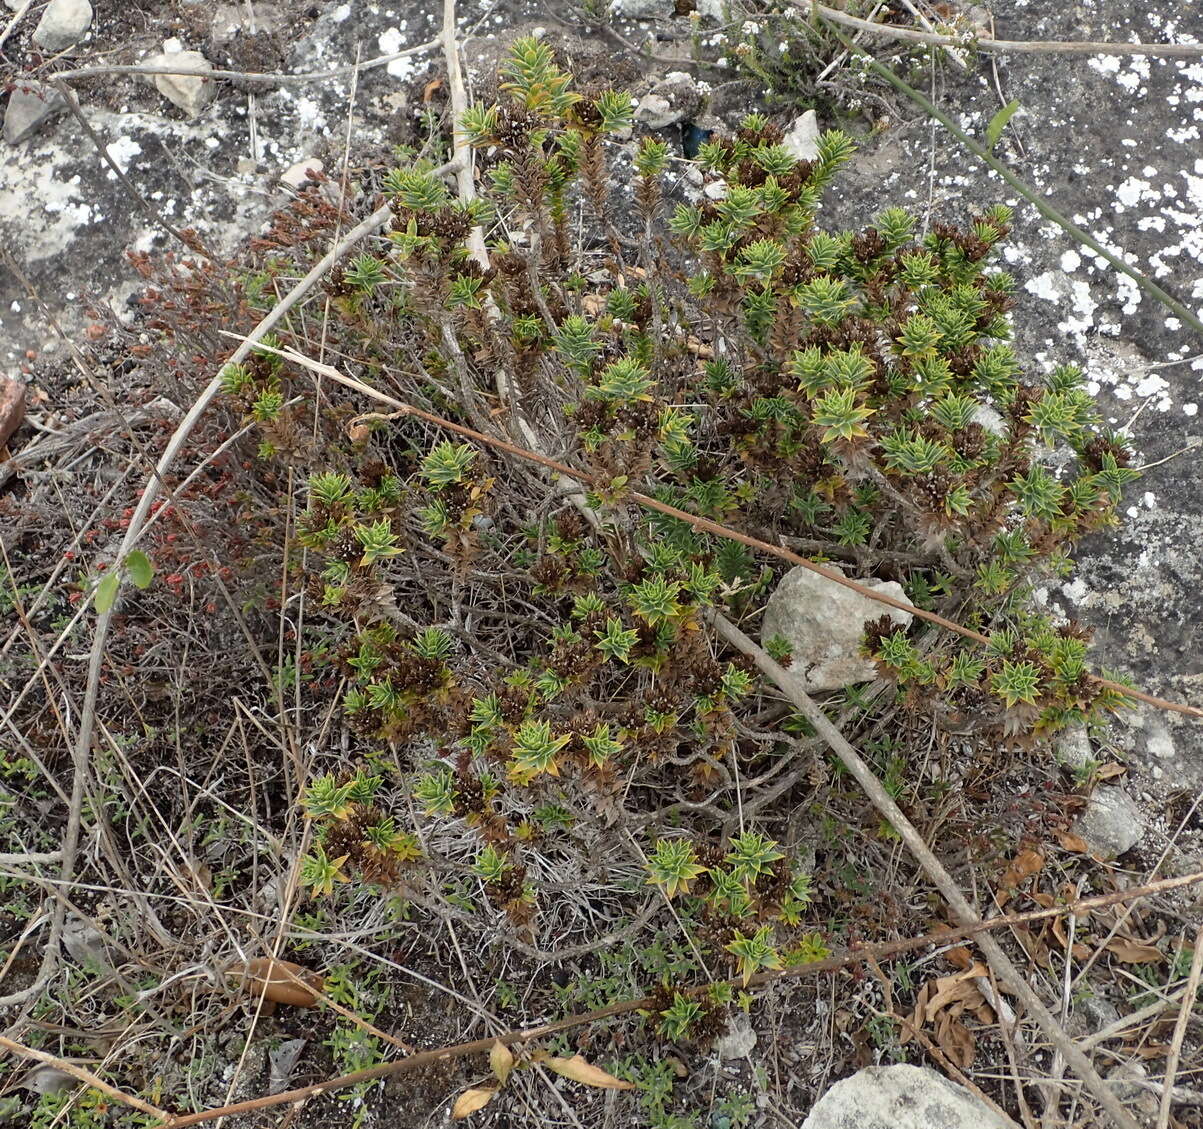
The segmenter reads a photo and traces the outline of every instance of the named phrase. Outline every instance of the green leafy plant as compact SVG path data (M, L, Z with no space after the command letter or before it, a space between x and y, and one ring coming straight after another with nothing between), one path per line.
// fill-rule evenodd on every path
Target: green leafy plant
M1108 433L1071 365L1029 379L1009 341L1016 284L990 263L1009 231L1010 211L998 206L918 235L914 216L889 206L855 231L821 230L822 197L854 150L846 132L822 133L814 160L797 161L778 126L757 114L699 147L700 193L682 198L663 142L635 141L616 162L633 109L625 92L576 86L546 43L519 38L504 66L498 103L472 107L457 125L478 156L481 198L460 201L431 164L370 171L392 214L386 232L330 275L321 300L330 349L360 386L319 385L276 351L312 346L295 325L222 375L224 409L254 432L258 458L243 459L247 504L294 590L272 598L305 626L282 680L323 711L321 737L345 721L344 744L319 740L302 800L314 842L300 869L310 906L357 897L366 886L505 945L543 946L538 930L591 936L600 921L633 935L621 961L602 946L595 975L561 995L590 1008L626 994L655 993L648 1023L673 1042L711 1039L739 990L696 991L700 979L739 979L818 959L874 913L872 880L841 855L845 824L863 829L839 775L808 744L814 729L764 686L758 668L711 629L715 613L753 625L781 568L753 551L757 539L798 545L861 580L897 580L917 606L961 619L990 645L887 619L867 624L863 647L896 694L849 690L822 703L856 726L894 709L898 729L948 727L993 757L1119 707L1122 699L1087 668L1084 633L1032 610L1032 585L1066 573L1075 541L1110 526L1131 470L1121 437ZM837 802L811 804L831 881L814 881L790 820L814 788ZM889 792L905 799L914 762L903 740L877 747ZM336 220L306 213L305 237L286 244L300 274ZM383 389L410 409L366 421L361 389ZM632 491L697 516L686 521L633 503ZM795 661L784 638L764 643L781 665ZM695 517L722 523L746 544L719 535Z

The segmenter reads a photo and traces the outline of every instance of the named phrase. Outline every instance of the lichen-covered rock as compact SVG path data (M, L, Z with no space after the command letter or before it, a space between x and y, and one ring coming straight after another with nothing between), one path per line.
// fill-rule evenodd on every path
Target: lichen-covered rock
M963 1088L929 1068L900 1064L887 1067L866 1068L832 1086L818 1101L803 1124L802 1129L969 1129L1016 1129L1015 1123L997 1113Z
M1087 727L1083 724L1069 726L1057 735L1054 743L1058 760L1069 769L1076 771L1084 770L1089 763L1095 759Z
M860 653L865 623L887 614L901 627L911 623L911 614L886 606L799 566L786 573L767 603L761 631L761 645L778 635L788 643L792 659L790 670L801 678L809 691L833 690L876 677L874 662ZM869 580L865 586L910 604L899 583ZM843 571L828 564L828 568L843 575Z
M732 1018L725 1033L716 1042L716 1050L720 1060L725 1061L749 1057L757 1042L757 1036L747 1016L741 1014Z
M638 103L635 113L636 120L652 129L660 129L679 122L693 120L700 112L705 100L705 93L690 75L680 72L670 72L649 91Z
M1136 802L1122 789L1114 786L1100 785L1092 793L1086 810L1074 825L1074 832L1086 842L1092 854L1106 858L1117 858L1137 844L1143 835L1145 829L1142 815Z
M821 132L816 112L812 109L806 111L797 118L783 139L782 144L795 157L800 160L814 160L818 154L818 142Z
M617 15L624 18L634 20L668 19L673 17L675 13L675 0L614 0L611 4L611 10Z

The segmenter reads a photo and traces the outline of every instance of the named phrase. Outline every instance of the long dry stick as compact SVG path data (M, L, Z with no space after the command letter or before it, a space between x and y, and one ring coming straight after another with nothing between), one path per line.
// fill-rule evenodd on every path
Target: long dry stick
M171 1116L165 1111L144 1101L136 1096L127 1094L113 1087L93 1073L76 1065L39 1050L22 1045L0 1034L0 1047L24 1058L35 1060L71 1076L117 1101L125 1105L156 1117L167 1119Z
M734 541L793 563L876 602L898 609L984 645L990 645L989 637L947 618L905 602L857 582L784 548L683 510L636 491L631 491L625 496L638 504L689 524L692 528ZM394 409L396 415L410 415L551 470L567 478L589 485L599 485L595 477L535 451L454 422L401 401L343 374L333 367L319 363L294 350L260 347L353 389ZM1111 680L1096 678L1097 684L1125 696L1168 711L1203 720L1203 709L1166 700ZM358 419L375 418L369 415Z
M0 35L0 47L4 43L31 6L34 0L22 0L13 16Z
M457 45L456 6L455 0L444 0L441 42L448 73L448 85L451 107L452 159L457 165L457 193L461 202L466 203L476 198L471 147L458 126L468 106ZM468 245L472 256L486 271L489 267L489 259L481 227L477 225L469 234Z
M1168 1129L1174 1086L1183 1043L1203 973L1203 924L1196 933L1192 960L1168 1055L1156 1129Z
M755 974L745 985L742 977L726 981L733 987L757 987L837 971L865 962L890 960L930 946L941 946L978 937L999 928L1010 928L1069 914L1079 914L1155 895L1203 882L1203 871L1077 901L1051 908L1006 915L952 928L943 928L915 937L897 941L861 945L820 961ZM496 1041L508 1046L523 1044L591 1023L651 1007L655 1001L652 996L621 1001L548 1024L417 1053L400 1060L360 1070L297 1089L200 1112L169 1117L165 1125L171 1129L179 1129L224 1117L307 1100L320 1094L371 1080L407 1073L456 1058L489 1052ZM711 985L701 985L683 990L688 996L706 993Z
M86 67L56 72L52 76L59 81L121 74L148 76L165 75L199 77L211 79L233 79L255 85L294 85L349 76L355 73L384 66L394 61L439 47L443 40L439 38L396 52L376 57L361 63L325 71L298 73L266 73L173 66L169 63L157 65L119 65Z
M97 616L90 652L86 688L77 735L72 749L73 783L70 808L62 849L62 862L59 883L65 890L73 879L78 847L82 806L88 778L104 654L112 617L117 607L117 602ZM174 432L142 492L111 567L118 572L137 541L165 481L165 477L187 439L221 388L220 372L213 377ZM246 357L262 337L271 331L304 296L313 288L351 247L377 230L392 217L391 206L384 205L346 234L257 325L235 352L228 363L237 363ZM0 1002L8 1005L39 993L55 970L67 903L61 899L56 906L44 959L34 984Z
M889 821L925 872L936 885L958 919L967 926L982 922L955 882L860 755L805 692L800 679L783 668L747 636L717 612L711 617L718 634L753 660L764 674L777 686L814 727L861 786L877 810ZM978 943L996 976L1022 1004L1118 1127L1138 1129L1137 1124L1083 1053L1071 1039L992 935L982 934Z
M894 39L970 51L977 50L998 54L1018 53L1134 55L1169 57L1197 57L1203 54L1203 45L1186 43L1122 43L1118 42L1005 40L988 37L959 37L882 24L859 18L811 0L789 0L796 6L832 22Z

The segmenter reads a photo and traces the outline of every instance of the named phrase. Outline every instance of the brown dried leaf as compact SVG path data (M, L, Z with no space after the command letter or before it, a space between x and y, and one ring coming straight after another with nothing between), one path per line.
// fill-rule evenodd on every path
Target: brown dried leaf
M452 1108L451 1115L454 1119L464 1119L483 1108L496 1096L497 1090L492 1087L469 1088L457 1098Z
M946 951L944 955L946 960L959 970L963 971L969 969L973 964L971 953L967 946L957 946Z
M1051 931L1063 950L1069 947L1068 927L1064 918L1059 917L1052 920L1051 925ZM1075 959L1082 960L1088 959L1091 952L1089 946L1075 940L1072 954Z
M1164 954L1154 946L1132 938L1116 937L1106 945L1107 951L1115 955L1117 959L1124 963L1142 964L1159 962L1165 959Z
M628 1090L635 1088L632 1083L621 1080L590 1064L579 1054L569 1058L548 1057L544 1063L553 1071L572 1080L596 1088Z
M514 1057L510 1049L498 1040L494 1043L490 1053L489 1060L490 1068L498 1080L499 1085L504 1085L514 1062Z
M261 994L271 1002L300 1007L314 1007L318 1002L318 993L322 991L324 982L320 975L298 964L271 958L256 958L241 965L232 966L229 970L230 975L243 981L248 991L256 995Z
M1096 781L1104 781L1125 775L1128 771L1127 766L1115 762L1111 762L1102 766L1095 772L1094 777Z
M1089 854L1089 848L1087 843L1081 837L1066 831L1058 831L1056 834L1057 839L1063 849L1076 853L1085 854Z
M1045 862L1045 858L1040 852L1029 849L1021 852L1012 862L1000 879L1000 890L1013 890L1021 883L1041 870Z
M1050 952L1048 945L1029 929L1022 927L1017 927L1014 935L1029 958L1042 967L1046 967Z
M972 1065L975 1051L975 1040L970 1031L956 1018L946 1014L936 1028L936 1041L949 1060L962 1069L967 1069Z

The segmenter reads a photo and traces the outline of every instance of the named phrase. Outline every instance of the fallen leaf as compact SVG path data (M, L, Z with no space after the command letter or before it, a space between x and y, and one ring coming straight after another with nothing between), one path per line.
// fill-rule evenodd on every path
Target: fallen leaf
M490 1052L489 1061L491 1070L497 1078L499 1085L504 1085L514 1062L514 1057L511 1051L500 1041L495 1041Z
M440 78L436 78L427 83L423 90L423 104L429 104L435 92L442 87L444 81Z
M975 1041L973 1035L955 1016L945 1014L937 1025L935 1034L937 1043L949 1060L963 1069L967 1069L972 1065L975 1051Z
M271 1002L300 1007L314 1007L318 1001L317 993L323 989L323 981L321 976L296 963L270 958L256 958L241 965L232 966L229 970L230 975L245 982L248 991L256 995L261 994Z
M1062 848L1071 852L1085 854L1089 853L1088 844L1080 837L1067 831L1058 831L1056 836Z
M621 1080L586 1062L582 1056L578 1055L569 1058L549 1057L544 1062L554 1072L570 1079L595 1088L627 1090L635 1088L632 1083Z
M970 951L967 946L955 946L945 952L944 956L952 965L958 969L963 971L971 967L973 963Z
M1064 918L1059 917L1053 919L1051 923L1051 930L1063 950L1067 949L1069 944L1067 923ZM1082 960L1088 959L1091 952L1090 947L1080 942L1075 941L1072 954L1075 959Z
M462 1119L483 1108L496 1096L497 1092L496 1088L490 1087L468 1089L459 1096L452 1107L451 1116L455 1119Z
M1107 951L1111 953L1124 963L1140 964L1145 963L1155 963L1164 960L1164 954L1154 946L1130 938L1116 937L1106 945Z
M972 1008L983 1002L983 997L971 978L985 973L985 966L977 966L977 971L973 970L937 980L936 994L926 1004L926 1012L929 1020L942 1010L955 1004Z
M0 446L1 448L23 423L26 409L26 389L24 384L6 377L0 377Z
M1028 849L1022 852L1015 858L1000 879L1000 889L1007 890L1012 890L1025 880L1040 871L1045 862L1045 858L1040 852Z
M1104 781L1125 775L1128 771L1127 767L1115 762L1111 762L1100 767L1095 773L1095 779L1098 781Z

